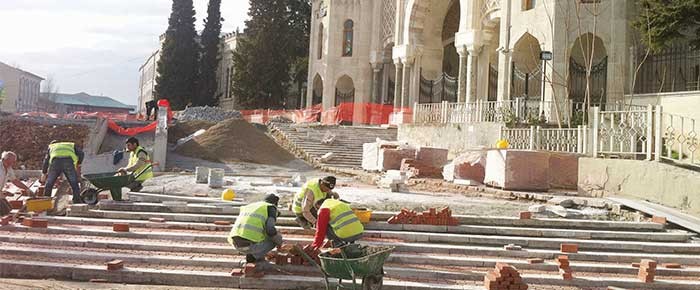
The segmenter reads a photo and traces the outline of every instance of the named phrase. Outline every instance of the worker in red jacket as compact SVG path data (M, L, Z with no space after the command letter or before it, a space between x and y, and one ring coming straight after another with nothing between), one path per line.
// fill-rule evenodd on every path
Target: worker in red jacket
M315 249L319 249L323 244L324 239L327 238L333 243L333 247L341 247L345 245L350 244L360 239L363 235L364 227L349 205L343 201L335 199L322 199L317 202L318 214L315 237L312 246Z

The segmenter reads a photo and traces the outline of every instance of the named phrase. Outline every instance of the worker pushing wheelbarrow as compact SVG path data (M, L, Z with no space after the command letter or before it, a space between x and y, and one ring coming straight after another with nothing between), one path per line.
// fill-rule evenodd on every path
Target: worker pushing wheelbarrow
M295 244L296 249L307 262L320 270L324 277L326 290L334 289L373 290L379 290L382 288L384 275L383 268L384 263L395 247L385 246L365 246L357 244L351 244L329 251L323 252L319 255L320 265L304 251L300 249ZM361 285L356 284L358 279L361 279ZM344 285L343 280L351 280L345 283L349 285ZM338 279L337 282L331 281L331 279Z
M90 186L86 187L81 193L81 197L84 203L91 205L96 205L99 201L99 193L103 191L109 190L113 200L118 201L122 201L122 188L127 186L133 183L146 173L151 171L153 164L149 163L139 171L128 174L124 174L119 172L83 175L89 182Z

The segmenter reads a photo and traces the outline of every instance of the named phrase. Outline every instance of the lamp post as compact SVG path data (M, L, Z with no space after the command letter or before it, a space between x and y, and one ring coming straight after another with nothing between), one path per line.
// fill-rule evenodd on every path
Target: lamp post
M542 62L542 77L541 96L540 109L541 113L540 118L544 117L545 111L545 100L546 78L546 67L547 61L552 60L553 58L553 53L550 51L542 51L540 54L540 59Z

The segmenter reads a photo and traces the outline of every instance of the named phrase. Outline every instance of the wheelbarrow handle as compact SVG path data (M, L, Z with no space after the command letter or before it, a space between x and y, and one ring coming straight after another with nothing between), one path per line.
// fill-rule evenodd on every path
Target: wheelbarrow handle
M148 170L153 168L153 164L152 163L148 163L140 172L133 174L133 179L137 179L142 175Z
M321 266L302 249L298 244L294 244L293 247L293 249L301 255L304 259L305 260L315 267L324 274L325 277L326 273Z

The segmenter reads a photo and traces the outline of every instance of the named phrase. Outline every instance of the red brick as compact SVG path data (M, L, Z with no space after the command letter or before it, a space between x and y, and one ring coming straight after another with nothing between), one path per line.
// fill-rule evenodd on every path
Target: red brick
M642 259L640 263L640 265L644 267L651 268L655 269L657 266L657 262L653 260L649 259Z
M650 283L654 281L654 274L644 273L640 271L640 272L638 275L638 279L643 282L648 283Z
M563 280L572 280L573 278L573 274L570 272L560 272L560 274Z
M223 226L227 226L231 225L231 222L229 221L214 221L214 224L217 225Z
M209 197L209 195L205 193L195 193L194 196L197 197Z
M666 224L667 222L667 221L666 217L654 216L652 218L652 222L655 223L662 224Z
M113 231L116 232L129 232L130 230L129 224L127 223L114 223L113 226Z
M679 264L675 263L665 263L661 265L663 266L662 267L670 269L679 269L683 267Z
M22 200L9 200L10 205L12 209L21 209L23 207L24 203Z
M239 268L235 268L237 269L233 269L230 274L232 275L230 276L243 276L244 274L244 270Z
M529 264L537 264L544 263L544 260L540 258L532 258L527 260Z
M165 219L163 218L149 218L149 222L152 222L161 223L165 222Z
M638 268L640 267L640 263L632 263L631 265L633 266L631 267Z
M532 217L532 212L526 211L524 212L520 212L519 215L519 219L531 219Z
M27 218L23 220L22 224L25 226L35 228L47 228L49 222L45 219L33 218Z
M9 215L5 216L0 219L0 225L8 225L13 220L13 216Z
M120 270L123 269L124 265L123 261L121 260L113 260L107 263L107 270L110 271Z
M560 246L560 250L561 252L570 253L577 253L578 251L578 245L576 244L561 244Z
M89 282L92 283L108 283L109 281L105 279L90 279Z

